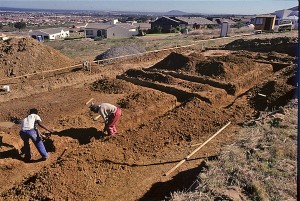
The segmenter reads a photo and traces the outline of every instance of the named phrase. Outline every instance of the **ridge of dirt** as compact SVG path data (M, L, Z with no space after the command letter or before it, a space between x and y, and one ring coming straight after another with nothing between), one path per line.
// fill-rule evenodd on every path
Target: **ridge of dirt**
M236 50L247 50L263 52L270 52L274 51L280 53L285 53L291 56L297 56L297 51L298 37L279 37L275 38L263 39L258 38L249 40L245 39L239 39L232 42L224 46L225 49Z
M102 92L104 93L115 94L129 93L135 90L137 90L136 89L135 85L132 84L124 81L122 80L105 78L95 81L92 85L92 90Z

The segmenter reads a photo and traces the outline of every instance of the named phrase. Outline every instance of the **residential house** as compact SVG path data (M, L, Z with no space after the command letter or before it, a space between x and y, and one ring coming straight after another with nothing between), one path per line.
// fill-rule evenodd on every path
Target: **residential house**
M134 26L130 24L123 23L119 23L114 21L115 22L107 23L89 23L85 26L84 30L85 34L85 37L90 38L97 38L95 37L106 38L114 39L121 38L125 38L137 35L138 33L137 27Z
M168 17L164 16L160 18L151 23L151 29L155 31L167 32L171 32L174 28L178 27L183 28L188 28L195 29L204 28L208 25L211 24L216 24L216 23L201 17Z
M171 32L171 30L175 29L175 28L180 26L184 26L188 24L187 22L182 22L178 20L173 19L169 17L164 16L160 18L159 18L152 22L151 23L151 30L155 31L156 32L163 32L167 33Z
M217 24L221 25L224 23L222 22L227 22L229 26L230 27L234 27L236 23L236 22L230 19L226 18L214 18L212 21L216 22Z
M151 24L149 23L140 23L134 22L130 24L134 26L138 28L137 29L146 33L151 29Z
M172 19L177 20L183 22L182 24L186 25L185 26L185 28L192 28L194 29L207 28L208 25L214 25L217 23L202 17L171 17Z
M63 39L69 36L69 30L67 30L64 28L48 28L46 29L34 30L30 30L29 33L29 35L33 38L41 40L48 40Z
M69 32L71 37L85 37L84 30L84 28L86 24L87 23L81 24L77 23L79 24L73 25L73 26L69 28Z

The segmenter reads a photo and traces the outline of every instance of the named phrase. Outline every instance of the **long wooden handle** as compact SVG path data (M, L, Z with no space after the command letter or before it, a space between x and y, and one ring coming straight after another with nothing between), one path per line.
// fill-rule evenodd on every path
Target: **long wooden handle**
M166 173L163 175L165 176L169 175L171 173L181 165L188 159L198 151L217 135L228 126L231 122L229 122L224 126L212 136L202 144L190 154L182 160L175 166Z
M95 121L99 119L101 116L102 115L99 115L94 118Z
M95 98L92 98L86 102L86 106L87 105Z

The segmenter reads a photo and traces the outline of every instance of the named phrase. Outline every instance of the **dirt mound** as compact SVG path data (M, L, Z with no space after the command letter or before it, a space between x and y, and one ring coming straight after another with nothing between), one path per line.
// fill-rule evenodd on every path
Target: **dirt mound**
M177 53L171 53L170 55L160 62L151 67L150 69L168 70L175 71L179 71L177 72L183 71L189 74L195 74L204 76L208 76L216 79L220 79L228 81L228 80L232 80L244 73L250 71L253 66L257 66L257 64L249 58L246 58L233 55L217 56L206 58L199 52L195 52L187 56Z
M277 37L279 38L258 39L249 40L239 39L225 45L225 49L236 50L242 50L240 49L247 50L265 52L269 52L273 51L277 52L284 53L294 56L296 56L296 52L298 43L298 38L294 37Z
M175 82L173 77L168 75L165 75L161 73L155 72L150 73L145 71L133 69L131 69L127 71L123 74L126 76L138 78L138 77L142 77L146 80L150 80L154 82L159 82L169 84L171 84Z
M234 79L242 74L251 70L251 67L255 66L255 62L254 62L247 58L238 57L233 55L228 55L226 56L216 57L212 57L203 62L197 64L196 68L196 72L200 74L201 75L208 76L212 77L216 79L232 80Z
M122 80L116 79L111 79L105 78L94 82L91 87L92 90L110 94L117 94L130 93L131 91L136 89L134 85L128 82Z
M0 58L0 79L10 77L19 76L25 74L33 73L44 70L50 70L70 66L75 63L74 61L58 52L58 51L39 42L31 38L13 38L4 41L0 41L0 47L1 51Z
M145 91L135 92L123 98L118 101L118 105L119 105L123 108L131 109L135 110L138 107L147 107L149 102L156 102L161 99L164 99L165 97L166 96L162 93L154 90L148 90L147 93Z
M173 52L170 54L164 59L153 66L150 68L155 69L175 70L173 71L181 70L188 71L193 69L196 63L200 61L205 59L205 57L200 54L194 53L188 56L183 55L179 53Z
M231 54L241 57L245 57L250 59L263 60L274 62L278 62L291 63L295 62L295 57L289 55L284 53L279 53L274 51L263 53L265 52L251 52L244 50L239 50L241 51L234 52Z
M136 54L142 53L147 51L143 48L135 44L130 44L132 45L120 46L116 46L111 48L97 56L96 56L95 60L100 60L112 58L122 56Z

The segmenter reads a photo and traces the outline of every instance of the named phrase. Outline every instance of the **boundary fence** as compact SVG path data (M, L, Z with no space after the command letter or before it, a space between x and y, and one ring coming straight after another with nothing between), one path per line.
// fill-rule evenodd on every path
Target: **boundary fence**
M191 47L197 45L197 44L206 42L210 41L223 40L228 39L241 37L253 35L254 34L240 34L242 35L237 35L225 37L213 38L204 40L200 40L196 41L193 43L188 45L175 47L170 48L166 48L157 50L149 51L141 53L126 55L115 57L99 60L87 62L90 63L95 63L99 64L103 62L115 60L122 58L135 57L145 55L147 54L160 52L164 51L168 51L178 49ZM59 68L57 69L47 70L43 70L38 72L21 75L19 76L2 79L0 80L0 84L3 85L8 84L9 81L22 78L27 78L31 76L39 75L45 76L45 73L49 73L64 70L70 70L76 68L82 67L83 65L81 62L80 64L76 64L71 66ZM203 45L202 49L204 47ZM90 69L91 71L91 66ZM2 83L5 82L7 83Z

